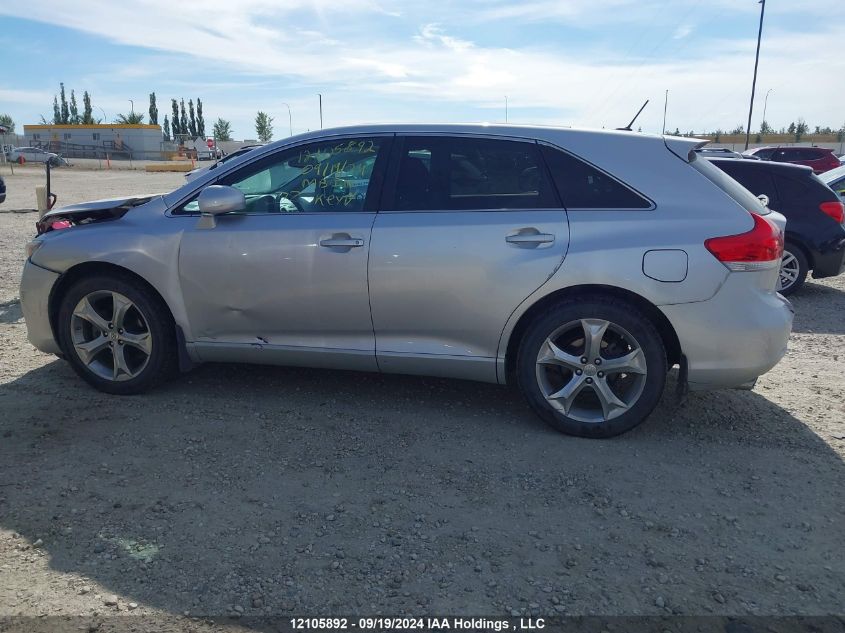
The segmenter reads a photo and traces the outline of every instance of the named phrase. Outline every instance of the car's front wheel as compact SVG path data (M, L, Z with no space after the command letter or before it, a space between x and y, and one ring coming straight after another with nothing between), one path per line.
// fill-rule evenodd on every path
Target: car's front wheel
M520 346L517 363L517 378L521 389L532 408L551 425L564 433L585 437L611 437L629 430L643 421L656 406L664 389L667 371L666 352L660 335L650 321L633 305L611 297L595 296L576 299L559 304L534 321L527 330Z
M97 389L111 394L129 394L143 392L172 373L175 366L175 340L173 323L169 312L159 297L143 283L129 277L104 275L79 280L70 287L61 299L57 323L60 342L66 358L81 377Z

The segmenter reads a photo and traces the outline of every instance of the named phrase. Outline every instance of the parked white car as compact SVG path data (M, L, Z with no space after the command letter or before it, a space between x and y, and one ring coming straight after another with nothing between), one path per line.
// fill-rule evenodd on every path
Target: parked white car
M25 162L49 163L53 166L69 166L68 161L59 155L54 153L48 152L42 149L33 147L18 147L11 150L8 155L9 160L15 162L20 162L21 156Z

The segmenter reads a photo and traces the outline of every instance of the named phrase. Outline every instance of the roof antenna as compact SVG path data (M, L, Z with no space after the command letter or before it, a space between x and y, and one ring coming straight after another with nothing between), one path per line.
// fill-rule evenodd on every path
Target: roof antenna
M624 131L632 131L632 126L641 113L649 102L648 98L627 126L621 128L617 128L617 130Z

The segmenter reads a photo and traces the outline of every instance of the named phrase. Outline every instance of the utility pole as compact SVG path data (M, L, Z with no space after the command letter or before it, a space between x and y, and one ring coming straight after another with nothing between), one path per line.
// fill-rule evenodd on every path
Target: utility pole
M291 110L289 104L288 104L284 102L281 104L287 107L289 115L289 135L292 136L292 123Z
M320 125L320 129L324 128L323 127L323 123L322 104L322 97L321 93L318 93L319 103L319 111Z
M666 131L666 119L668 103L668 94L669 90L667 89L665 92L664 113L663 122L662 134L665 135Z
M505 106L505 123L509 122L508 121L508 96L504 94Z
M758 0L761 5L761 9L758 33L755 61L751 95L746 133L745 150L749 147L751 124L754 100L758 67L763 23L765 8L765 0Z

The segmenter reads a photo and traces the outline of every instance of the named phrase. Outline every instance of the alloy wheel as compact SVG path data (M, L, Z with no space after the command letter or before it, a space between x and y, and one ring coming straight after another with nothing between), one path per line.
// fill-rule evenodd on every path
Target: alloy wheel
M797 280L800 274L800 265L798 259L790 252L784 249L778 280L778 291L782 291L792 286Z
M599 319L583 319L567 323L553 331L540 347L536 362L536 377L542 394L550 405L571 419L591 423L605 422L625 413L640 399L646 382L647 364L643 349L630 333L615 323Z
M112 381L126 381L138 376L148 364L153 343L147 320L137 305L121 293L110 291L98 291L87 294L79 301L72 313L70 330L74 350L84 365L97 376Z

